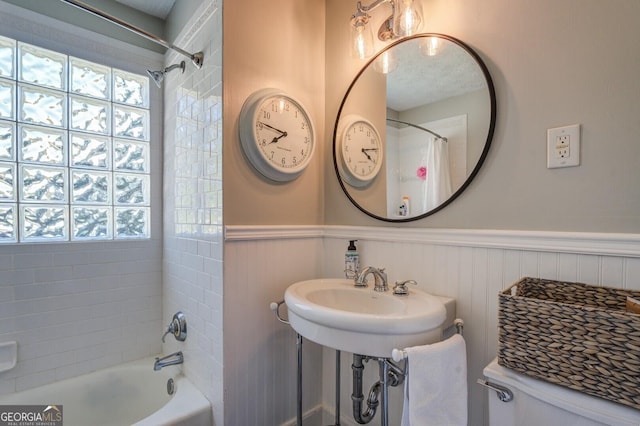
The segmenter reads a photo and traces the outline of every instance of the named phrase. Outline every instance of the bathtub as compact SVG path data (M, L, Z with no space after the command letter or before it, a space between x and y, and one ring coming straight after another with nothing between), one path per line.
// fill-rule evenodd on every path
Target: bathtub
M147 358L16 393L0 396L0 405L63 405L63 426L126 426L130 425L141 426L179 425L212 426L212 416L210 402L181 373L181 366L168 366L159 371L153 371L154 358ZM175 390L172 396L168 394L167 383L170 378L174 380Z

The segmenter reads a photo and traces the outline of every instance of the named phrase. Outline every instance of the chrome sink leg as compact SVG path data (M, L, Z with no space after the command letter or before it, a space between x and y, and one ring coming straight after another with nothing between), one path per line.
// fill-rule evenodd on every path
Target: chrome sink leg
M381 372L380 372L383 385L382 386L382 397L381 420L381 426L389 426L389 363L385 358L380 361L381 365Z
M302 346L303 340L301 335L297 333L297 426L302 426Z
M340 426L340 375L341 367L340 363L341 359L341 350L336 350L336 370L335 381L336 379L335 388L335 426Z

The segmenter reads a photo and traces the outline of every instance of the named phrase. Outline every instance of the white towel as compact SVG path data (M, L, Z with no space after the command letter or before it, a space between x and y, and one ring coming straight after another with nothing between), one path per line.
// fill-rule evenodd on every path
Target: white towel
M457 334L444 341L429 345L406 348L408 364L408 373L405 383L405 392L402 420L402 426L467 426L467 382L466 349L465 341L461 335Z

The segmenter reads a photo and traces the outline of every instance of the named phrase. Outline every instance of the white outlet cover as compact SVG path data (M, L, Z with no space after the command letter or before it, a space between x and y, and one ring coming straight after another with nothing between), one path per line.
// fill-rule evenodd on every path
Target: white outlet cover
M549 129L547 131L547 168L555 168L580 166L580 125L576 124L567 126ZM567 144L563 143L568 140Z

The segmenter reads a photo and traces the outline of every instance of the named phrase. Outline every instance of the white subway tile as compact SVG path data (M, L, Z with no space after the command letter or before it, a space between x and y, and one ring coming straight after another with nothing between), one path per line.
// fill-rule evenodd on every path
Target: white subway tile
M73 352L71 350L66 352L61 352L39 357L35 359L35 371L46 371L53 370L59 367L76 364L77 360Z
M88 261L90 252L88 251L74 251L62 250L53 254L53 264L58 266L75 265L85 265L89 263Z
M34 281L37 283L46 283L56 281L71 280L73 277L73 268L70 266L58 266L54 267L44 268L39 268L34 270Z
M0 286L0 303L5 302L11 301L15 300L15 288L12 286ZM0 317L1 317L3 313L1 308L0 311Z
M52 253L44 253L22 254L14 254L14 267L17 269L26 269L37 268L52 267Z
M74 351L75 361L80 362L102 358L107 352L109 345L105 343L99 343L99 344L91 346L81 348Z
M17 392L24 390L43 385L55 381L55 370L52 369L39 372L32 373L30 374L26 374L16 378L16 385L15 387Z
M0 254L0 271L8 270L13 269L13 262L14 256L11 254Z
M0 395L11 393L14 393L16 390L16 379L14 378L8 378L2 377L2 380L0 380Z
M25 269L21 270L13 269L12 270L4 271L2 273L1 286L29 284L34 282L34 270Z

